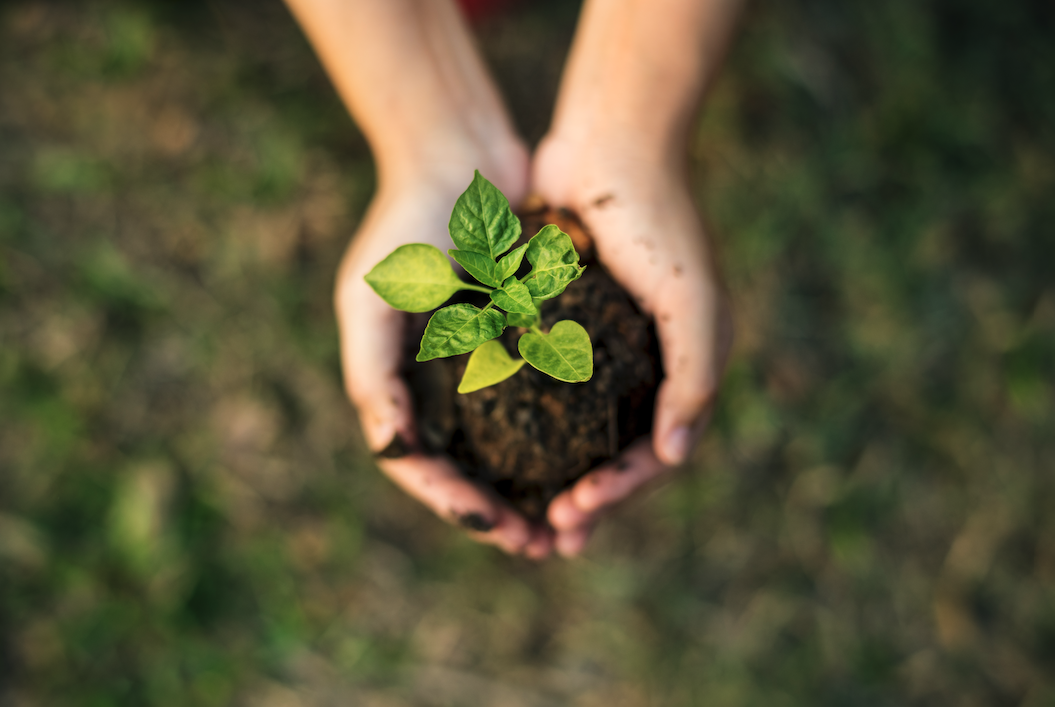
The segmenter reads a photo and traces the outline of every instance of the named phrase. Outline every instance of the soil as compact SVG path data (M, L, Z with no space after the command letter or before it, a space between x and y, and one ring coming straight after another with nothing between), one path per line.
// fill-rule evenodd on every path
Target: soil
M525 240L547 223L556 223L572 237L587 267L582 277L567 287L563 295L542 305L542 329L547 330L557 321L570 318L584 326L592 339L594 354L594 374L589 382L578 384L561 383L527 365L504 382L469 394L455 393L469 355L418 363L412 360L426 319L411 317L405 373L415 398L423 452L450 454L469 477L491 486L530 519L543 519L550 500L591 469L614 458L633 441L650 433L656 387L662 376L657 339L652 322L593 257L588 236L570 212L537 207L521 215ZM509 327L500 339L514 357L522 329ZM478 303L470 292L464 301ZM404 450L385 450L398 456Z

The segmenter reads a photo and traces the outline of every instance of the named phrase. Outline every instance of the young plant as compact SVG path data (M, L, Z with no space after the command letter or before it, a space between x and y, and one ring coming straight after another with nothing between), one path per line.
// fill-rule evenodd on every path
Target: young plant
M539 329L541 302L557 297L584 272L570 237L553 224L545 226L525 244L507 253L521 235L521 226L503 194L477 171L468 189L456 201L449 224L450 235L457 248L446 253L481 285L461 281L440 249L426 244L410 244L399 247L367 273L365 280L392 307L409 312L423 312L439 307L460 289L487 293L491 301L482 309L470 304L453 304L434 312L427 325L415 360L422 361L472 352L457 392L467 393L501 382L516 373L526 363L565 383L589 381L593 371L592 345L585 328L571 320L558 321L547 334ZM528 329L517 342L521 359L513 359L497 339L509 325ZM525 257L532 267L522 278L516 276Z

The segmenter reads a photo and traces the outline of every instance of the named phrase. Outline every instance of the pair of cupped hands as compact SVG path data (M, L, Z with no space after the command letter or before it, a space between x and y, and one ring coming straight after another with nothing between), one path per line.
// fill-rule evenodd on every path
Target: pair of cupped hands
M483 147L451 141L435 152L424 151L408 164L378 166L378 190L344 258L338 274L335 299L347 392L358 411L366 442L375 453L386 448L398 435L408 449L416 449L417 433L409 390L401 375L405 314L389 307L363 280L365 273L400 245L425 242L446 251L451 245L447 225L453 204L478 170L505 194L514 208L532 192L551 206L568 208L579 216L594 240L597 258L656 323L665 374L659 389L651 437L639 440L614 460L592 470L551 502L545 524L530 522L493 493L466 479L449 458L413 452L398 458L377 458L380 469L405 491L451 523L470 516L488 530L468 530L474 538L510 553L541 560L555 551L567 557L581 552L603 513L683 464L707 426L732 339L731 317L708 235L692 200L683 158L635 149L632 136L565 137L551 134L541 142L533 158L518 140Z

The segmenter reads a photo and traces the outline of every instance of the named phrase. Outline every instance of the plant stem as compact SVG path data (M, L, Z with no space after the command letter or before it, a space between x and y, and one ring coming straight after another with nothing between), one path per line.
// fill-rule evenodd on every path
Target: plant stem
M480 292L488 294L494 289L483 286L472 285L465 282L460 289L471 290Z

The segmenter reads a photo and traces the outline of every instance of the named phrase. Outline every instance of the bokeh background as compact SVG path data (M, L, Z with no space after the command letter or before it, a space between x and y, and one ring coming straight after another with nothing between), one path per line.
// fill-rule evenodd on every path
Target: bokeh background
M370 198L374 176L368 151L287 11L275 0L0 2L0 702L4 707L141 705L364 706L996 705L1055 706L1055 6L1042 0L760 0L754 3L692 141L694 187L721 243L740 335L713 429L687 474L621 510L601 528L584 559L533 564L472 543L406 498L373 469L341 390L330 296L337 259ZM480 23L481 40L524 132L534 140L544 130L577 11L575 3L536 2Z

